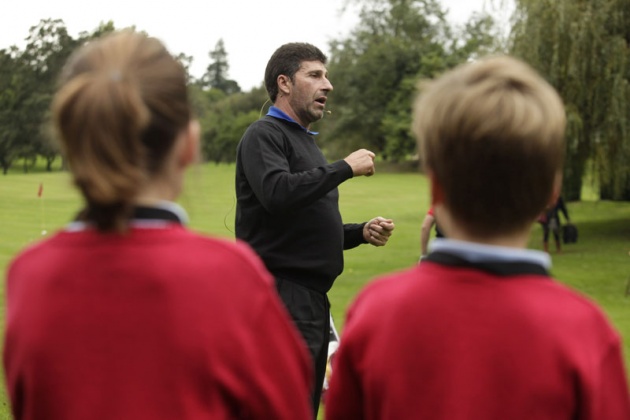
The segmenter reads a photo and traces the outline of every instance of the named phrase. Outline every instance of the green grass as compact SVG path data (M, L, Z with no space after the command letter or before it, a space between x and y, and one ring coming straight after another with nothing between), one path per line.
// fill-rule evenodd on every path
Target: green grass
M396 229L387 246L379 248L365 245L345 252L346 264L344 273L338 278L329 295L336 324L342 330L346 307L360 288L376 277L389 272L406 269L417 262L419 256L420 224L429 205L428 186L425 177L417 173L384 173L380 171L374 177L349 180L340 187L340 205L345 222L361 222L378 215L395 219ZM630 275L630 203L603 202L594 200L592 191L586 191L589 201L567 204L571 217L578 227L580 235L577 244L565 245L563 254L552 253L554 277L589 296L601 305L625 340L626 367L630 367L630 318L627 314L630 297L624 297L626 283ZM26 174L16 170L0 178L0 267L4 274L9 261L19 250L42 238L42 231L52 232L70 221L81 205L81 200L71 185L68 174L64 172L47 173L37 169ZM205 164L194 168L189 172L185 191L179 201L189 212L191 229L218 236L233 238L235 201L234 190L234 165ZM536 224L533 228L529 248L542 249L541 230ZM0 419L10 419L4 387L0 387ZM4 300L2 292L0 296L0 330L4 325ZM39 183L43 183L43 196L37 198Z

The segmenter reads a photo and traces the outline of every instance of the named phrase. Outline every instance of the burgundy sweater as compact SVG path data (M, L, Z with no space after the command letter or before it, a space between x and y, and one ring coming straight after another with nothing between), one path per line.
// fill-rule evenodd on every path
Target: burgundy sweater
M174 223L162 228L133 228L128 235L102 235L90 230L75 232L64 231L26 250L13 261L8 271L7 296L7 320L4 355L7 386L15 419L77 420L114 419L304 419L310 416L311 369L306 349L275 293L271 278L258 258L247 245L199 236Z
M360 294L349 310L341 338L341 345L334 361L333 372L325 406L327 420L378 419L485 420L630 420L630 401L619 337L603 314L593 303L543 274L531 272L520 267L498 274L487 271L493 267L456 266L430 261L406 271L394 274L372 283Z

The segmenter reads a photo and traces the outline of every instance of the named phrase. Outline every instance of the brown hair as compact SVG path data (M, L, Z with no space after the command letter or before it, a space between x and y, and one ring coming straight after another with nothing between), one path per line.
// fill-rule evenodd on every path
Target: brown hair
M185 71L158 40L127 29L88 43L73 54L62 71L61 84L52 104L53 122L75 183L86 200L86 207L79 218L94 223L100 231L125 231L135 195L147 179L160 171L178 133L185 128L192 118L187 89Z
M529 226L550 200L556 178L560 173L564 156L565 111L561 100L553 88L528 65L514 58L504 56L488 58L461 66L434 81L419 86L421 91L414 106L413 130L417 138L423 166L432 172L444 192L444 203L453 217L459 221L469 233L482 237L511 233Z
M270 98L271 102L275 103L278 93L278 89L277 80L280 75L285 75L293 81L296 73L304 61L318 61L324 64L327 62L327 57L320 49L308 43L302 43L296 42L294 43L288 43L283 45L276 50L268 61L265 71L265 86Z

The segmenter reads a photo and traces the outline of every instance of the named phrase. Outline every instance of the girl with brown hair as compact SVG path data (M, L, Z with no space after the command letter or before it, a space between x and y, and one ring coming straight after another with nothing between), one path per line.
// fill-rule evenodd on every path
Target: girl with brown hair
M182 190L185 169L197 160L199 127L191 113L184 70L159 41L132 31L124 31L96 40L79 49L66 65L52 108L54 123L74 181L86 203L75 221L54 236L21 252L10 265L7 281L7 324L4 353L5 376L15 419L216 419L249 418L298 419L310 416L309 393L312 379L307 351L275 292L272 279L251 249L246 244L198 235L185 227L186 213L175 201Z

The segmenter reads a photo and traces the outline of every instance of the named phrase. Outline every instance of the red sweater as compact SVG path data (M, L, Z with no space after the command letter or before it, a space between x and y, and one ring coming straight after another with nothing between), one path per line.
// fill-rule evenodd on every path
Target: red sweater
M369 285L350 307L336 358L325 407L327 420L377 419L486 420L630 420L630 402L619 337L600 310L590 301L544 275L527 274L500 276L471 267L457 268L432 262L424 262L412 269L388 276Z
M14 260L8 272L7 298L8 308L4 355L6 379L15 418L56 420L133 419L306 419L311 415L310 400L311 369L306 349L277 296L268 273L250 248L242 244L199 236L174 223L165 228L134 228L126 236L97 234L93 231L63 232L25 251Z

